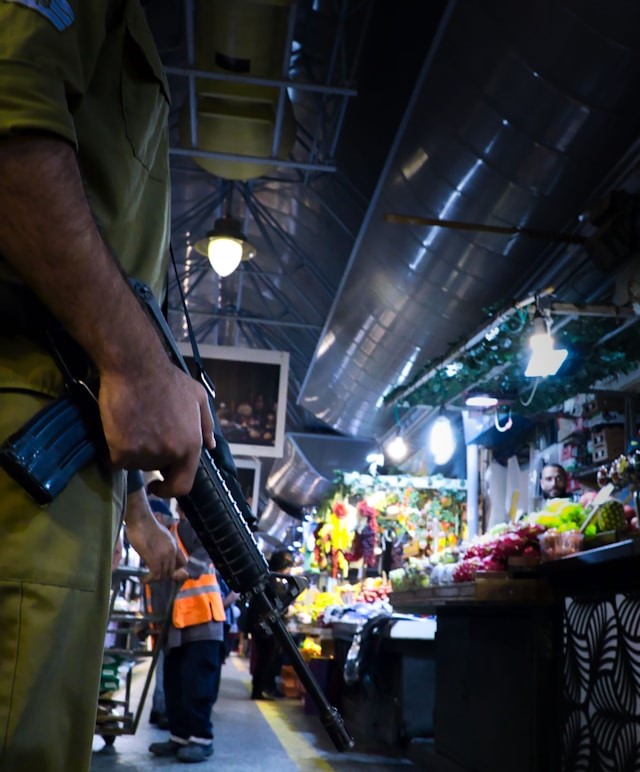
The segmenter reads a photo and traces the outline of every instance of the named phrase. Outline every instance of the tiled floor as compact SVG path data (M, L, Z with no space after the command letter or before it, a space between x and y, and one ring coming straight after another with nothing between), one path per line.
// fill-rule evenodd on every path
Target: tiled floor
M365 737L359 738L354 750L340 753L336 750L317 717L305 714L302 703L294 699L283 699L272 702L257 702L249 699L250 679L247 660L233 654L224 665L220 696L213 712L215 730L214 755L205 762L192 766L196 769L230 772L293 772L297 770L325 772L352 772L356 770L375 772L419 769L413 763L389 750L370 752L370 741ZM167 738L167 733L157 729L148 722L149 695L135 734L117 736L112 746L106 746L100 735L95 737L91 772L147 772L151 770L175 772L184 770L186 765L175 760L154 757L148 751L149 743ZM130 709L135 711L139 703L136 699L144 684L147 666L144 662L135 665Z

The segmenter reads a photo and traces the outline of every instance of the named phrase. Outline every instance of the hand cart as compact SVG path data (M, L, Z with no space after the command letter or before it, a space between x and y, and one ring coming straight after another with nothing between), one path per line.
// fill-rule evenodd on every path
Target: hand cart
M156 667L159 655L166 638L172 604L178 584L174 584L167 608L163 614L152 612L140 579L148 573L147 568L133 567L123 565L114 570L112 578L108 628L102 670L95 733L103 738L106 746L112 746L118 735L132 735L136 732ZM150 661L136 707L132 708L132 694L133 672L136 665L149 657ZM139 598L139 610L118 610L118 597Z

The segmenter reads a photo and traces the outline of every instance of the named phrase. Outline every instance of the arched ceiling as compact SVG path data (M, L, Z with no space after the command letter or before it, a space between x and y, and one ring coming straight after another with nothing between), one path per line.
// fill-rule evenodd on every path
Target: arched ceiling
M167 71L173 99L172 125L173 245L180 280L199 342L289 351L291 358L287 429L292 432L324 432L377 440L392 428L398 414L383 398L394 388L415 379L429 361L445 357L451 346L483 326L487 307L509 304L551 285L558 299L579 303L611 300L618 266L636 256L633 239L592 249L558 240L389 222L385 215L395 213L594 237L599 229L588 214L612 189L638 193L640 114L640 4L631 0L536 0L526 4L505 0L352 0L275 2L287 10L285 27L275 60L281 64L268 83L291 99L297 139L281 164L247 180L231 183L197 163L225 160L224 152L190 148L179 122L191 103L189 85L199 63L194 43L208 33L190 0L150 1L146 7ZM193 246L229 208L240 220L259 255L226 279L219 279ZM179 340L187 337L175 279L170 277L169 320ZM245 75L217 73L224 88L236 88ZM276 100L275 125L285 126L283 102ZM215 16L207 21L213 35L219 23ZM239 0L234 7L252 6L250 0ZM237 162L248 150L227 157Z

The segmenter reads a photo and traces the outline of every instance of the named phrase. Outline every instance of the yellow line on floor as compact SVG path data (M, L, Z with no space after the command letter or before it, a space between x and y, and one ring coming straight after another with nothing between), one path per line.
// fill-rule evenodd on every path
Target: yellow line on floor
M333 767L326 761L318 756L318 751L298 732L292 730L286 721L280 714L277 701L273 702L255 701L254 703L258 708L290 758L302 772L333 772ZM248 673L248 660L237 657L231 657L226 661L233 663L234 668L239 672Z
M239 672L247 672L248 667L245 660L236 656L227 658L226 663L231 662L236 670Z
M333 767L326 761L318 756L318 751L297 732L291 730L289 726L279 713L277 702L269 702L255 701L266 721L274 732L292 761L303 771L321 770L332 771Z

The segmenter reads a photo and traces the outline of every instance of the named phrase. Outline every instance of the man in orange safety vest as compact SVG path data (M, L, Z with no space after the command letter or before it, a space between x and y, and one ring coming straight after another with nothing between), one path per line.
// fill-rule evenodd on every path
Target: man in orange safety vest
M166 711L170 735L168 740L151 743L148 751L157 756L174 756L178 761L189 763L204 761L213 754L213 727L211 714L218 690L223 653L225 609L214 565L190 524L178 507L180 520L173 528L178 543L188 559L186 566L174 572L173 579L181 582L174 601L164 656L163 671Z

